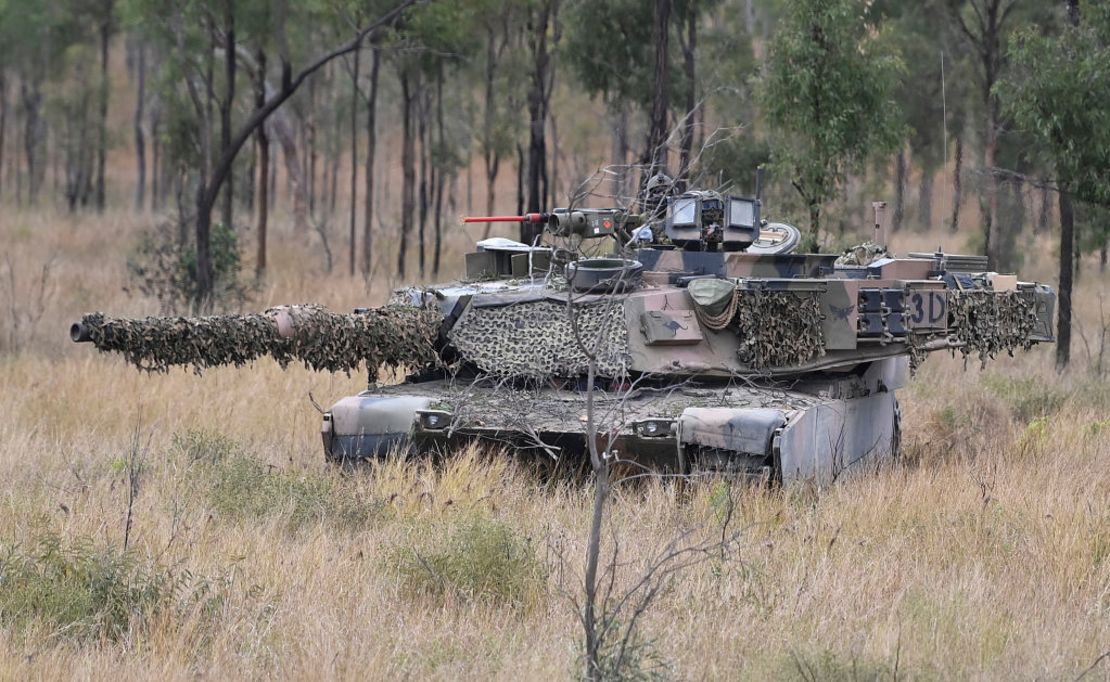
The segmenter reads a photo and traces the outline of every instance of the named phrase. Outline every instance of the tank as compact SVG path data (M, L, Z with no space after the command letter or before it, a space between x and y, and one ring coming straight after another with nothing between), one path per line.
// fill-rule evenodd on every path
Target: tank
M368 370L368 389L336 401L322 416L324 457L333 462L354 462L414 451L447 455L476 440L515 455L571 465L583 461L591 437L611 459L635 470L751 477L782 483L805 480L822 484L881 465L898 454L900 434L898 392L929 353L951 351L977 363L1051 340L1055 294L1049 286L990 271L984 257L934 252L893 256L882 245L882 204L876 204L875 239L840 254L797 253L799 230L761 218L761 200L711 191L692 191L660 198L651 210L573 208L516 216L466 218L470 222L509 221L520 224L522 241L490 238L465 255L465 278L456 282L395 290L386 306L340 314L315 306L286 306L260 314L185 318L115 319L92 313L73 325L71 338L123 356L144 370L248 364L264 356L325 371ZM402 368L408 378L391 386L377 383L381 368Z

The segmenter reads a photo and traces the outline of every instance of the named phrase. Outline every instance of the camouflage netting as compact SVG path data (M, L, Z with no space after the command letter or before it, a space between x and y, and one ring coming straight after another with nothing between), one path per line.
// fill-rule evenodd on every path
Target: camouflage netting
M835 265L867 266L879 259L884 258L889 256L889 252L886 247L867 241L847 249L835 261Z
M998 292L987 290L950 291L950 306L952 336L964 344L959 348L965 358L976 352L983 366L1001 350L1011 355L1015 348L1028 349L1033 345L1029 338L1036 324L1035 304L1031 298L1016 291Z
M817 292L750 290L728 285L725 280L701 280L690 283L690 293L695 302L694 310L701 325L712 330L734 329L741 340L737 353L740 360L755 369L792 366L807 362L824 354L824 342L819 297Z
M823 355L825 351L819 295L815 292L761 291L739 291L736 310L731 323L738 329L740 344L737 353L740 360L755 369L792 366L804 363Z
M565 302L536 301L496 307L472 307L449 333L449 339L465 359L473 363L481 370L494 376L542 379L554 376L573 377L586 373L589 360L577 343ZM623 376L627 372L628 356L628 338L623 306L609 300L596 303L576 305L574 310L580 339L587 348L597 347L598 374L611 377Z
M336 314L320 306L306 305L271 309L262 314L228 315L197 317L151 317L139 319L108 318L101 313L86 314L81 321L89 330L91 341L101 352L119 352L132 364L143 370L162 372L173 366L190 366L198 373L205 369L223 365L242 366L268 354L284 368L295 360L314 370L351 372L365 362L371 377L375 377L382 366L420 368L438 363L436 342L442 318L438 310L405 306L389 306L370 310L363 314ZM293 321L293 335L284 339L278 333L274 316L287 312Z

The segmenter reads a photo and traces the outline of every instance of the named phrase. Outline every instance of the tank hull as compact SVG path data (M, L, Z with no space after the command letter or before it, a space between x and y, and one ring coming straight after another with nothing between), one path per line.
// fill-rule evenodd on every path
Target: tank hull
M906 358L888 358L841 373L762 385L750 382L655 385L634 382L608 391L595 391L591 401L583 390L546 388L525 389L440 380L410 383L376 389L340 400L325 414L323 436L326 456L333 461L357 461L390 457L406 451L446 454L473 443L576 468L588 461L588 427L592 411L598 449L632 469L691 475L735 475L789 483L809 481L823 486L847 475L873 470L898 454L898 409L895 391L906 379Z

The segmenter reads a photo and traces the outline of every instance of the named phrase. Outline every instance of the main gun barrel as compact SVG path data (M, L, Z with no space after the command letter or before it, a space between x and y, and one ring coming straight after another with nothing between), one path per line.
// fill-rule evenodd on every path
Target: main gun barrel
M119 353L138 368L149 371L165 371L172 366L191 366L196 372L222 365L241 366L268 355L284 367L295 360L314 370L350 372L364 363L373 377L382 366L420 368L437 364L439 360L439 335L442 316L438 309L400 305L391 305L350 314L337 314L319 305L278 306L259 314L182 317L112 318L99 313L88 314L70 327L70 337L76 343L92 343L99 351Z

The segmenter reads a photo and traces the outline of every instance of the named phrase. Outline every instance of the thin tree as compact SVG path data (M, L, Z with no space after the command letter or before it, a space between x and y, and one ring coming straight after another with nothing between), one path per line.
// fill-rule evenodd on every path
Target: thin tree
M1073 199L1110 205L1110 128L1107 124L1105 102L1110 100L1110 79L1093 75L1110 73L1110 8L1101 3L1084 3L1081 10L1080 0L1067 0L1067 27L1057 36L1045 36L1031 28L1019 30L1010 46L1015 73L999 84L1000 93L1018 125L1033 135L1054 162L1061 220L1056 363L1058 371L1065 369L1070 361L1075 251L1075 214Z
M665 146L668 130L669 88L670 84L669 65L669 29L672 0L655 0L655 10L653 22L653 43L655 51L654 85L646 146L642 161L647 167L644 180L653 175L660 169L667 166L667 150Z
M210 305L214 286L214 272L211 257L211 214L219 193L231 171L234 160L245 143L273 112L293 95L312 75L326 64L355 50L370 33L395 21L404 11L418 0L402 0L398 5L375 21L358 30L352 39L312 60L306 67L294 74L285 33L285 4L279 5L276 15L277 42L281 67L281 81L278 91L267 98L263 106L256 108L231 138L229 145L216 162L211 173L198 182L195 201L196 212L195 225L197 257L197 302L206 306ZM190 79L186 79L190 97L198 111L204 110L198 94Z
M374 186L374 164L376 152L376 115L381 53L380 47L372 42L372 56L367 103L366 131L367 139L365 166L365 187L362 262L361 268L363 276L369 278L371 269L373 231L372 227Z
M358 119L359 81L361 41L353 52L353 65L351 77L352 85L352 92L350 122L351 151L350 188L349 234L348 274L353 277L356 269L358 186Z

